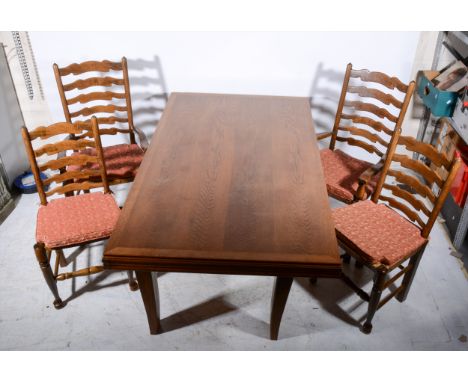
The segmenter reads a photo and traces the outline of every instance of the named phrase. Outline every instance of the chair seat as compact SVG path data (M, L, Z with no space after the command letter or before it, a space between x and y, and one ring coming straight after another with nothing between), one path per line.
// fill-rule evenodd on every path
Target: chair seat
M371 167L371 163L352 157L340 150L321 149L320 153L328 194L344 202L349 203L353 202L355 193L357 192L359 185L358 181L361 174ZM376 174L366 186L366 198L374 191L380 174Z
M46 247L51 248L63 247L76 245L90 241L107 238L112 232L119 216L120 210L115 200L111 194L95 193L91 193L51 200L47 205L40 207L37 215L36 236L37 243L44 243Z
M383 204L376 204L369 200L358 202L342 208L334 209L332 212L336 231L360 250L362 256L373 264L380 263L390 266L404 258L414 253L428 241L421 236L421 230L415 225L390 208Z
M102 148L108 177L113 178L134 178L140 165L144 155L144 151L136 144L119 144ZM73 165L75 166L69 166L68 170L73 171L79 171L84 168L95 170L99 169L99 163L90 163L84 166ZM96 155L96 148L88 148L80 151L80 154L91 155Z

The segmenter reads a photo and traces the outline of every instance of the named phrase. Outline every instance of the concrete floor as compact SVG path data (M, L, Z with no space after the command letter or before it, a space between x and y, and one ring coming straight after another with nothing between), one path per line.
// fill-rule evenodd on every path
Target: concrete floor
M314 287L305 279L296 279L291 290L283 318L278 341L269 341L269 312L273 277L263 277L168 273L159 275L162 323L165 333L155 336L149 335L145 312L139 292L129 291L125 272L106 273L60 282L59 291L68 306L58 311L52 307L52 296L43 279L32 250L38 199L36 194L21 196L15 209L0 227L0 350L318 350L468 350L468 279L459 259L449 255L453 249L447 237L444 226L437 222L430 243L423 258L407 301L403 303L392 300L376 314L372 335L362 335L357 326L357 320L364 314L366 305L340 281L320 279ZM99 262L103 248L101 244L88 249L84 249L69 267ZM363 284L370 285L371 274L366 270L356 269L352 262L346 270ZM79 251L69 250L67 255L73 259Z

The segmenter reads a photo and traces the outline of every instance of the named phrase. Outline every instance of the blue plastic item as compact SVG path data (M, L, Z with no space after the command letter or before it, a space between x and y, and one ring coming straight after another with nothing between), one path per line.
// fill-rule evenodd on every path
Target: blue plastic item
M458 96L458 92L450 92L437 89L434 85L431 80L437 76L440 73L436 71L423 71L419 73L417 80L417 91L425 106L429 108L434 116L441 117L445 116L447 117L451 117L453 113Z
M37 189L34 177L31 171L26 171L21 175L15 178L14 183L15 187L23 193L28 194L34 193L37 192ZM43 173L41 171L40 175L41 179L45 180L48 177ZM49 187L45 186L45 190L49 189L47 188Z

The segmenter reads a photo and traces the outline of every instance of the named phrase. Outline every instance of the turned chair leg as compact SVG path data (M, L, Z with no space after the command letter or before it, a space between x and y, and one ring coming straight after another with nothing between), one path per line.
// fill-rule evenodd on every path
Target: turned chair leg
M368 311L366 316L366 320L362 328L362 332L366 334L370 334L372 330L372 320L376 311L377 311L380 300L382 293L382 284L385 279L385 274L378 272L374 278L374 284L371 292L369 301L368 306Z
M139 285L135 278L134 279L133 271L127 271L129 282L129 286L131 291L135 291L139 289Z
M409 292L411 286L418 267L424 251L424 249L418 254L413 256L410 260L408 266L412 266L412 269L406 273L402 281L403 290L396 295L396 299L401 302L405 301Z
M55 308L58 309L63 308L64 304L59 295L56 281L51 268L47 255L46 249L42 243L37 243L34 245L34 249L36 256L37 260L39 264L45 280L51 291L55 299L53 303Z

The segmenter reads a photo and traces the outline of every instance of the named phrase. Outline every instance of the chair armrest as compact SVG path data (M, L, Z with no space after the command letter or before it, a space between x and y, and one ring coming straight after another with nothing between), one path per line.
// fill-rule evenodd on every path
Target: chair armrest
M356 193L356 200L366 200L366 187L371 181L373 177L379 173L382 169L385 162L385 155L377 164L373 165L361 174L358 180L358 185L359 183L358 189Z
M317 141L319 141L327 138L332 136L332 133L331 132L327 132L325 133L321 133L316 135Z
M149 146L149 142L147 137L146 136L141 130L134 126L133 125L133 129L137 135L140 143L140 147L145 151L147 150Z

